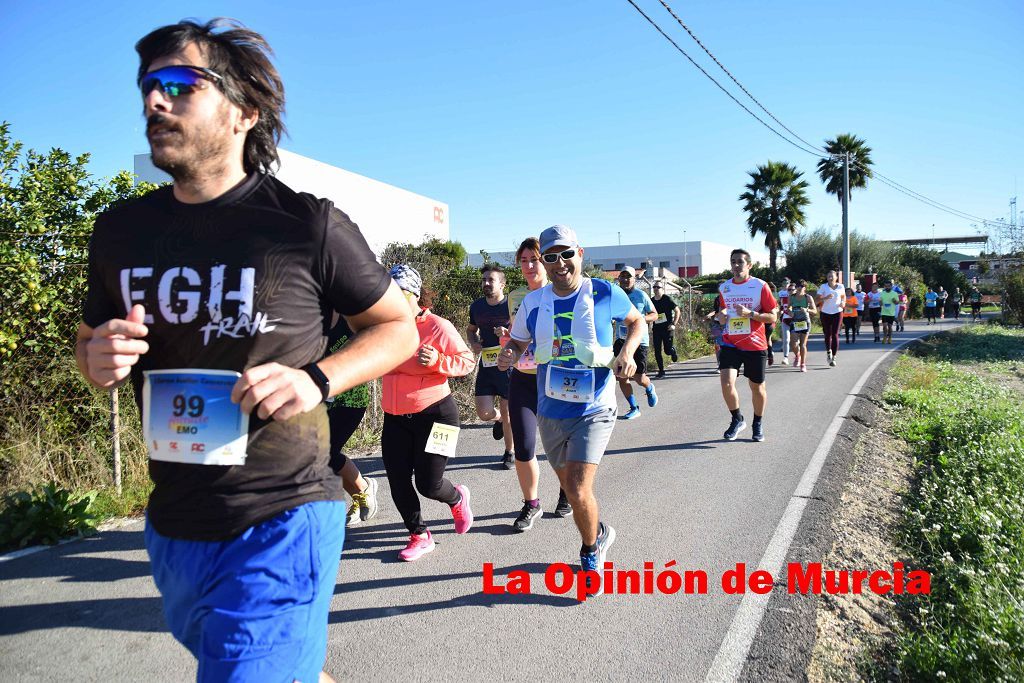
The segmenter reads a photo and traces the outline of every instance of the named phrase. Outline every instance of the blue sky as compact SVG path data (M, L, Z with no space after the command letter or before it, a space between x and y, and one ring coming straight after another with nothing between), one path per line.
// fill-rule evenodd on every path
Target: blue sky
M823 191L814 171L815 158L777 139L706 80L624 0L525 0L509 3L342 0L334 3L74 2L6 3L0 34L1 118L11 123L14 137L39 150L57 146L74 153L91 152L93 172L104 177L131 166L133 154L147 151L135 82L134 41L156 26L190 17L234 16L269 38L288 93L286 149L450 203L453 236L471 251L506 249L556 221L574 226L585 245L649 242L699 239L750 245L738 197L755 166L770 160L793 162L811 183L807 228L840 225L839 203ZM852 132L869 141L877 170L904 185L967 213L992 219L1009 217L1008 199L1024 188L1024 97L1022 91L1024 4L1017 0L841 3L749 0L681 2L668 3L742 83L787 126L817 145L838 133ZM883 238L971 233L970 222L930 208L876 182L852 195L851 227ZM655 0L636 1L722 84L729 82Z

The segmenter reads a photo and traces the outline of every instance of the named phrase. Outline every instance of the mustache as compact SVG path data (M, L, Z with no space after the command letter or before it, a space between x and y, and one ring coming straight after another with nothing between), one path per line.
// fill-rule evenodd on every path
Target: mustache
M160 113L156 113L149 116L147 119L146 131L147 135L151 134L154 130L159 129L178 131L178 127L172 124L170 120L166 115Z

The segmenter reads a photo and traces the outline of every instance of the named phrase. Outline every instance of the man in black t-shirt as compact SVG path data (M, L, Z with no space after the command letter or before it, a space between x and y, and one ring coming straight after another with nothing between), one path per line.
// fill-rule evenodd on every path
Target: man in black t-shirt
M509 306L504 291L506 280L503 269L498 264L486 264L481 269L481 287L485 296L472 302L470 306L467 336L471 349L480 356L475 385L475 403L478 416L481 420L494 422L491 433L496 440L504 438L504 450L502 462L505 469L512 469L514 462L514 446L508 411L509 373L500 371L497 367L497 358L503 343L507 341L510 322ZM495 407L495 398L499 401L499 407Z
M130 377L140 409L154 487L149 502L145 535L153 573L172 634L198 658L202 680L317 680L325 659L327 617L344 536L344 505L339 477L330 470L326 399L385 373L416 351L417 333L407 304L348 217L328 202L292 190L267 173L278 160L276 146L282 130L283 88L263 36L225 19L202 24L186 21L157 29L138 42L139 78L153 163L173 177L174 184L112 209L97 219L90 247L87 296L75 348L80 371L96 388L114 388ZM333 310L342 313L358 336L338 353L323 357Z
M652 285L652 298L655 309L658 315L653 324L653 342L658 370L656 378L665 378L664 366L662 352L669 355L673 363L678 361L678 357L674 347L674 331L679 312L678 305L668 296L664 294L664 282L658 281Z

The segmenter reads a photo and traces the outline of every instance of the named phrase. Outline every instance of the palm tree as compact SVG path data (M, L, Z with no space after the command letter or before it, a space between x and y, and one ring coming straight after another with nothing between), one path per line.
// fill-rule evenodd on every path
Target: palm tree
M834 195L842 203L844 154L850 153L849 184L851 191L855 188L866 188L868 179L872 177L871 167L873 163L870 157L871 151L864 140L849 133L837 135L834 140L826 140L825 149L830 156L819 161L817 165L818 174L827 192Z
M782 236L787 233L795 233L805 220L804 209L809 203L805 190L808 186L807 182L801 179L803 174L793 166L785 163L769 161L749 173L752 181L745 186L747 191L739 196L739 200L744 202L744 210L748 213L747 222L752 239L760 233L765 235L765 246L769 249L770 269L775 272L777 252L782 248Z

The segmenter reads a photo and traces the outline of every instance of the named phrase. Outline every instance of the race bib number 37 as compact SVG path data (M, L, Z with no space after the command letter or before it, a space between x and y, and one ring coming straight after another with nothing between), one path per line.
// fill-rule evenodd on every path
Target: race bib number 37
M248 417L230 398L232 388L240 375L232 371L182 369L150 371L144 373L143 401L144 433L150 458L154 460L201 465L245 465L248 429Z
M548 365L545 392L549 398L572 403L593 403L595 399L595 376L593 370L589 368L570 368Z

